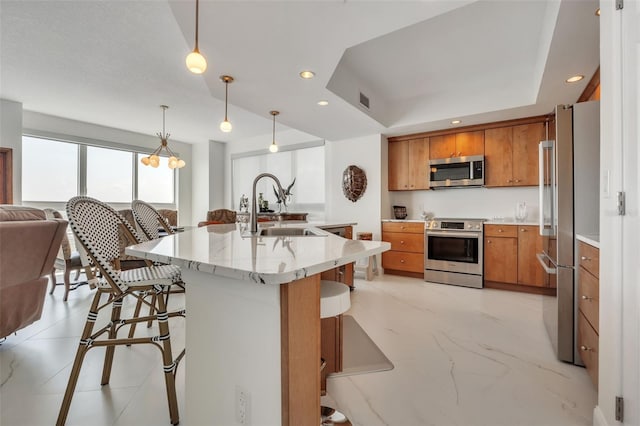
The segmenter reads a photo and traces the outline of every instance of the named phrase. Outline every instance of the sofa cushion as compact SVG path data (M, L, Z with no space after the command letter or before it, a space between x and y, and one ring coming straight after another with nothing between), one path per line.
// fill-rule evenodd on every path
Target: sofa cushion
M0 221L18 221L41 220L46 220L45 212L42 210L30 207L15 205L0 205Z

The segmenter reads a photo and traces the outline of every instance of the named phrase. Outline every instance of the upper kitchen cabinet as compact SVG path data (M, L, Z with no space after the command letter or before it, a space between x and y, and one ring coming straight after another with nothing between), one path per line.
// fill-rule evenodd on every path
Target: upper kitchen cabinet
M438 159L465 156L484 155L484 133L481 129L480 131L464 132L430 137L430 159Z
M485 186L492 187L519 186L533 186L538 185L538 145L540 141L545 139L545 122L487 129L484 133L485 137L484 143L485 154Z
M429 146L429 138L419 138L414 139L389 142L388 153L388 190L420 190L429 188L428 178Z

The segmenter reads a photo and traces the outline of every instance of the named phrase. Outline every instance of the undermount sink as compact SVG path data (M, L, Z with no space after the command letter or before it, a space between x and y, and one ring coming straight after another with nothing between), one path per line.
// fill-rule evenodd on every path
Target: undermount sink
M316 236L323 237L327 236L327 234L315 229L307 228L279 227L268 227L264 228L258 229L258 233L254 236L266 237L270 236L274 237L285 236ZM253 236L249 233L248 233L242 236Z

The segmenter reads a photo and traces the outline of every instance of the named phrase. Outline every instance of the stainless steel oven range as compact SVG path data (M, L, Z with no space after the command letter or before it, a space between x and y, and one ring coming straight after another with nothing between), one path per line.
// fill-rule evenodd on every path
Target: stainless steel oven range
M478 288L483 288L483 219L441 219L437 218L427 222L425 230L425 281Z

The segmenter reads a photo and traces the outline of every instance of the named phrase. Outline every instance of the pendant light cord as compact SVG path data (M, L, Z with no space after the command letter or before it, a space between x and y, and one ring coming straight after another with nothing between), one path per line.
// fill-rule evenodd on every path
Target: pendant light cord
M276 117L274 113L273 115L273 134L272 143L276 144L275 143L275 117Z
M196 11L195 30L195 47L194 51L199 52L198 45L198 40L199 26L198 21L199 23L199 0L196 0Z
M227 81L225 81L225 121L228 121L227 117L227 113L228 95L228 86L229 82Z

